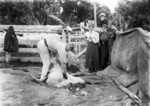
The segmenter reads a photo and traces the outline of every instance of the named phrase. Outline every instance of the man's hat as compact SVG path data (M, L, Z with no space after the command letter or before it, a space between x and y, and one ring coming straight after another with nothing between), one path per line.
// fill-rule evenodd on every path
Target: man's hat
M99 16L101 17L102 16L106 16L106 14L104 13L100 13Z
M108 25L104 24L103 23L102 27L108 28Z

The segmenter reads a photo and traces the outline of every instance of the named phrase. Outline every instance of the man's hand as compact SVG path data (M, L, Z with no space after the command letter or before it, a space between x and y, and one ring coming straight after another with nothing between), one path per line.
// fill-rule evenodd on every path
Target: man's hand
M31 74L30 74L32 78L38 82L42 82L44 80L41 80Z
M76 59L74 58L72 65L76 65L79 64L79 59Z
M111 25L111 29L115 31L118 29L113 25Z

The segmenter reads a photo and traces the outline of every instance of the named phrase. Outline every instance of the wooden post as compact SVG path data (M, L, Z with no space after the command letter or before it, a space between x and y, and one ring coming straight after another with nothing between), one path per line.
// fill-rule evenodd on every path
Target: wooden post
M86 52L87 48L87 47L82 50L82 51L77 54L75 60L79 58L82 54Z
M10 63L11 59L11 53L7 52L6 53L5 57L6 55L5 60L6 63Z
M96 28L97 26L97 22L96 9L96 3L94 1L94 22Z
M78 54L81 50L81 44L80 43L78 50ZM81 42L80 38L78 41Z
M134 102L138 104L138 106L143 106L143 104L140 98L126 88L122 85L118 82L120 81L117 81L114 77L112 80L120 90L127 94Z
M77 38L77 32L75 32L75 46L76 50L75 52L76 56L78 52L76 51L78 51L77 42L76 36Z

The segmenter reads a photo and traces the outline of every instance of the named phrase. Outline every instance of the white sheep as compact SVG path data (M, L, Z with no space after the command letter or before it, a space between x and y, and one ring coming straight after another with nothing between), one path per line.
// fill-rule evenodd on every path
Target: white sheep
M84 83L86 82L82 79L78 77L75 77L68 73L66 73L67 75L67 79L65 79L63 75L64 71L61 67L57 61L56 57L55 59L54 57L51 62L52 62L53 66L53 67L50 71L50 72L46 81L47 84L51 86L51 85L57 87L64 87L70 84L70 83L75 84L80 83Z

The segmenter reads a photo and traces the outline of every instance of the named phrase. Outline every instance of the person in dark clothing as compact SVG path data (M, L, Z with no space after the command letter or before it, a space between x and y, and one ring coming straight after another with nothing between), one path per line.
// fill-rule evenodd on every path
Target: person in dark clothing
M100 35L99 39L100 37L99 44L99 51L100 63L99 61L100 65L100 69L102 70L106 68L111 62L110 58L111 50L112 45L110 44L113 44L113 38L115 38L111 36L114 34L114 28L116 32L116 27L112 25L111 21L110 21L106 18L106 14L105 13L101 13L98 15L97 26L95 29L95 31L99 32L99 37Z
M103 28L101 27L105 24L106 25L108 25L108 20L106 18L106 14L105 13L101 13L100 15L99 13L97 24L97 26Z
M100 63L100 67L102 70L108 66L109 58L109 47L108 43L109 41L110 35L107 31L107 26L105 23L102 28L103 28L103 32L101 33L100 34L100 39L99 43L100 43L99 51Z
M4 39L4 50L6 53L6 59L5 57L6 61L5 59L6 63L8 63L10 62L10 58L12 53L16 53L17 52L19 47L18 42L18 40L15 33L13 26L11 26L9 27Z
M99 61L100 64L100 69L102 70L107 67L109 59L109 48L108 43L109 39L109 35L107 31L108 25L108 20L106 18L106 14L104 13L100 13L98 16L97 27L102 29L102 30L99 34L100 38L99 36L99 46L100 44L99 49L99 54L100 60L99 58L100 62Z

